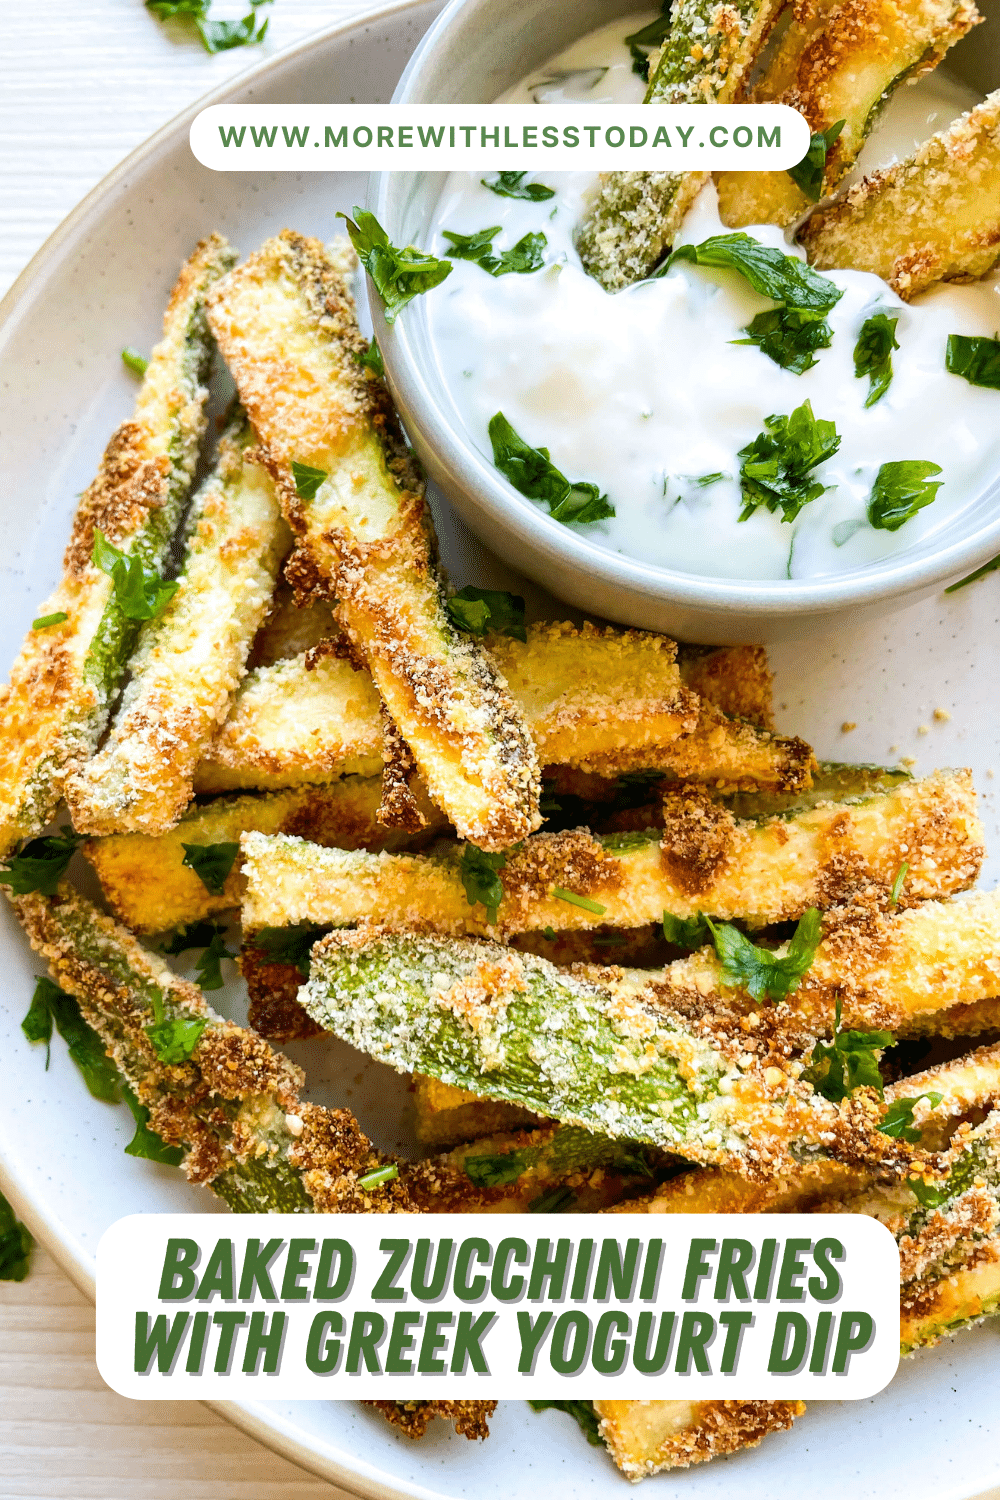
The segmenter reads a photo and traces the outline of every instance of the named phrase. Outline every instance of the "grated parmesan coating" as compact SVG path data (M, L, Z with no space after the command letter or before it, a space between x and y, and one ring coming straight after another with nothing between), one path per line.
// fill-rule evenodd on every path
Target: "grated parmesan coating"
M655 1401L596 1400L593 1407L600 1420L599 1432L618 1468L634 1482L666 1469L682 1468L758 1444L770 1432L787 1430L806 1409L802 1401Z

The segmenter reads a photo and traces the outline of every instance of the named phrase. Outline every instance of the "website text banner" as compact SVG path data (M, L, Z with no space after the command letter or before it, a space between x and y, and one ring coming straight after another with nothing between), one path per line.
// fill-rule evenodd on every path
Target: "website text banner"
M249 1215L231 1219L194 1215L137 1215L120 1220L105 1233L98 1250L97 1364L107 1385L133 1399L259 1398L263 1399L596 1398L863 1399L883 1389L897 1368L899 1263L895 1240L879 1221L855 1215L681 1215L630 1219L568 1214L525 1222L492 1215L406 1216Z
M215 105L202 110L191 126L190 145L202 165L221 171L442 170L612 171L785 170L801 161L810 146L810 130L803 116L787 105L560 106L542 110L534 105L440 105L332 104L328 105Z

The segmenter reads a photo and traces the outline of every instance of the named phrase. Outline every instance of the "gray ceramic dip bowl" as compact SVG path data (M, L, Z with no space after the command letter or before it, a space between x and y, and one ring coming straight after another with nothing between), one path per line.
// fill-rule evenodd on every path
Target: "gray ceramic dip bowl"
M575 607L624 623L710 644L797 637L900 609L983 564L1000 551L1000 480L994 483L941 534L878 563L823 580L748 582L673 572L606 549L559 522L514 490L463 426L437 372L422 298L417 298L391 326L374 314L389 384L409 436L428 473L486 545ZM422 40L396 88L394 102L483 103L494 99L575 39L639 7L640 0L564 0L452 0ZM395 244L425 243L445 174L388 171L372 177L368 204ZM951 73L985 93L1000 84L1000 0L981 1L991 17L948 55ZM379 308L377 295L369 285L373 308Z

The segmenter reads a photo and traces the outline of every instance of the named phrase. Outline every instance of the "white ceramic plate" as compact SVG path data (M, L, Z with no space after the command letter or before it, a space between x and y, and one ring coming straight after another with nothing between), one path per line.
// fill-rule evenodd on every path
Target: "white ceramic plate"
M122 344L148 348L157 335L162 306L177 267L198 237L216 227L247 251L285 224L328 238L337 231L336 211L364 201L365 182L346 175L215 175L197 165L186 144L192 110L154 137L94 191L43 248L0 307L0 514L3 530L0 672L14 656L38 603L55 583L76 495L89 482L109 432L129 411L134 387L118 358ZM1000 575L953 596L933 599L879 626L774 649L780 725L809 738L822 756L884 761L913 754L920 768L969 763L975 771L994 859L982 883L995 884L1000 840L992 774L1000 766L995 703ZM863 1500L968 1500L1000 1482L995 1394L1000 1328L997 1320L905 1364L890 1388L871 1402L816 1404L791 1433L768 1438L760 1449L649 1482L654 1495L720 1500L738 1487L745 1500ZM90 1099L58 1039L46 1074L43 1051L28 1045L19 1029L37 973L42 972L5 905L0 903L0 957L6 977L0 1015L0 1186L78 1286L92 1297L95 1246L106 1225L133 1211L218 1211L209 1193L186 1185L175 1172L121 1154L133 1127L126 1111ZM568 1418L507 1402L497 1413L487 1449L455 1437L440 1422L416 1445L355 1403L260 1401L219 1406L238 1425L284 1454L360 1495L438 1500L535 1500L541 1492L567 1500L611 1500L627 1491L603 1452L588 1447ZM318 35L252 71L204 102L387 100L413 46L438 9L438 0L406 1ZM288 1049L308 1069L311 1098L351 1106L383 1146L406 1144L405 1087L397 1077L337 1043L313 1042ZM440 503L436 507L445 558L456 581L522 588L538 615L559 608L485 551ZM221 1004L237 1017L241 1001L234 985Z

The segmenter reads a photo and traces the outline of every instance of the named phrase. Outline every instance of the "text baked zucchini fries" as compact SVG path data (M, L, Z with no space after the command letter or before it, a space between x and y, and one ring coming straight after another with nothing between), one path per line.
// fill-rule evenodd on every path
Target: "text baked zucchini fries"
M287 534L268 473L255 460L252 429L241 411L236 413L222 436L214 472L195 497L187 525L186 552L177 592L162 614L144 624L129 666L131 676L106 742L85 767L67 779L66 796L76 830L97 834L136 832L158 835L174 825L191 798L195 767L225 716L245 668L248 651L269 605Z
M941 280L975 278L986 274L1000 255L1000 89L944 131L930 138L907 160L871 175L849 191L844 201L818 211L805 223L800 235L810 262L819 269L846 268L871 272L885 279L905 301Z
M264 450L285 513L299 548L296 577L305 590L336 600L337 619L373 677L389 716L409 747L433 798L464 834L483 848L503 848L537 827L538 771L534 750L514 704L486 653L454 628L447 615L422 480L400 434L384 385L356 362L365 345L357 328L353 299L336 264L320 243L285 230L225 279L209 302L209 320Z
M494 910L471 902L467 889L467 846L447 842L424 854L392 855L315 848L300 838L248 832L243 843L247 888L243 919L249 928L307 923L343 927L367 920L395 928L415 927L452 936L608 926L630 929L661 920L665 911L685 919L701 912L726 920L739 918L757 927L799 918L810 906L828 907L868 888L887 898L904 863L907 900L944 897L966 888L975 881L984 855L970 772L939 772L922 780L905 782L854 801L822 803L805 811L745 822L700 789L688 789L663 799L663 830L594 836L586 830L534 836L509 853L497 874L504 890Z
M190 487L205 422L206 381L211 348L204 307L206 289L233 265L235 253L219 235L203 240L183 267L164 316L164 337L151 354L132 418L117 429L104 452L97 476L80 500L64 562L64 579L39 611L41 617L65 615L66 619L29 632L3 695L3 729L0 735L0 856L21 839L39 833L56 809L67 773L81 765L96 747L138 633L138 620L126 616L110 578L93 563L95 531L146 568L161 572Z

